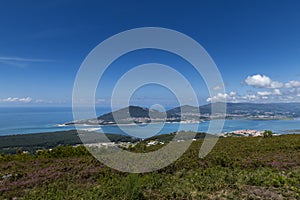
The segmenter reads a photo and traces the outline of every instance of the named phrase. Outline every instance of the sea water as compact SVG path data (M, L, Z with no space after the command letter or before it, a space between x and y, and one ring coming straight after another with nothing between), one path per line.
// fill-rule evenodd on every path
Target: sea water
M72 107L0 107L0 135L7 135L20 134L33 133L50 132L68 130L74 129L74 126L58 126L64 123L73 121ZM105 113L110 112L110 108L97 108L97 114L101 115Z
M38 133L71 130L76 128L73 126L59 126L59 125L73 120L72 109L71 107L0 107L0 135L26 134L31 133ZM289 130L300 130L300 119L288 120L254 120L243 119L239 120L226 120L222 132L227 132L244 129L263 130L271 130L276 133L285 133ZM100 132L119 134L124 134L134 132L137 126L133 125L125 125L120 128L116 125L110 126L101 126L100 130L98 126L81 126L80 129L89 130L96 130ZM175 132L179 130L189 131L190 130L194 130L195 124L183 123L165 123L162 129L157 132L161 134ZM207 132L211 122L207 121L199 124L197 130L200 132ZM97 116L111 111L110 108L96 108ZM160 124L149 124L144 126L149 130L156 130ZM125 132L121 130L125 128Z

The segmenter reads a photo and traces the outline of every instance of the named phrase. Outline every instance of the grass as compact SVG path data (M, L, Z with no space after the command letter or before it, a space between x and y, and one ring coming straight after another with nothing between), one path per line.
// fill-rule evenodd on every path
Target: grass
M284 135L268 138L220 138L217 144L209 155L203 159L198 158L199 149L202 143L201 139L195 141L184 155L174 163L167 167L154 172L141 174L132 174L116 171L105 166L91 156L84 147L60 146L51 151L45 150L35 154L25 154L20 152L14 155L4 154L0 155L0 199L10 199L14 198L23 199L300 199L300 135ZM145 144L141 143L129 150L139 152L145 151ZM160 146L146 147L146 151L154 150Z

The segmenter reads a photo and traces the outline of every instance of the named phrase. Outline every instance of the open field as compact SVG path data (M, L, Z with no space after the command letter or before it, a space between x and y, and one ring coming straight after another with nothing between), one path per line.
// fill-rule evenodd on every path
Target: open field
M283 135L269 138L258 137L254 138L220 138L212 152L204 159L198 159L198 151L202 142L201 138L194 142L189 149L181 158L171 165L158 171L144 174L129 174L116 171L105 166L92 157L83 147L60 146L50 151L46 150L33 154L19 153L15 155L2 154L0 158L0 199L10 199L16 197L23 199L300 199L300 135ZM141 142L130 151L140 152L151 151L161 147L157 146L146 147L146 142Z

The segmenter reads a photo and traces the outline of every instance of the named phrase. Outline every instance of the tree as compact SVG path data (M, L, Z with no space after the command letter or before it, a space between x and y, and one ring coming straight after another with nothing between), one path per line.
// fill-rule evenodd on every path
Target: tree
M270 130L265 130L263 134L263 136L264 138L271 137L273 136L273 132Z

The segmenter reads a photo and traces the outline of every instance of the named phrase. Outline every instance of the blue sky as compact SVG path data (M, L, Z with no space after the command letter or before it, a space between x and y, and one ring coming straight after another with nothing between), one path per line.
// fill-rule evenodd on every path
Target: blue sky
M197 76L189 64L173 55L159 51L151 51L135 52L128 56L117 60L100 83L96 96L98 104L104 106L109 104L111 90L117 79L131 67L148 62L155 62L168 64L183 73L191 82L199 98L200 104L205 104L212 100L216 101L247 102L300 102L300 2L295 0L285 1L252 0L190 1L70 1L63 0L43 1L9 1L3 0L0 7L0 105L8 106L21 105L71 105L73 84L78 70L82 62L91 50L104 40L113 35L129 29L141 27L162 27L177 30L193 38L203 46L213 59L218 67L225 83L226 93L220 93L210 98L201 77ZM149 105L156 103L162 103L169 106L176 104L176 99L169 91L157 86L148 86L136 92L130 101L134 104Z

